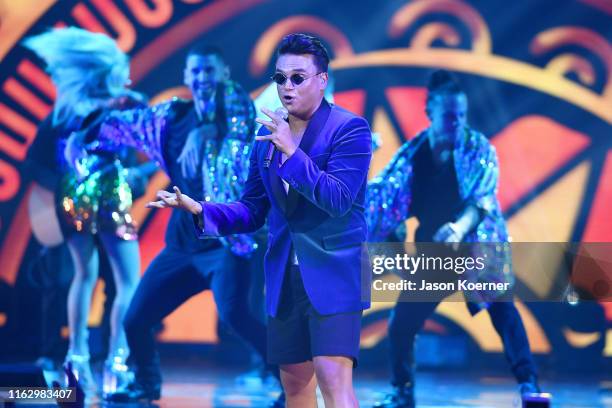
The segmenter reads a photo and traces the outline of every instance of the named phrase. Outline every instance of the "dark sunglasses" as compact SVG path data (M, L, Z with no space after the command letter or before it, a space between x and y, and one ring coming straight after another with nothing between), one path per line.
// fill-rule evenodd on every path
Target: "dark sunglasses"
M276 72L271 78L275 83L282 86L286 83L288 78L294 86L298 86L308 79L316 76L322 73L322 72L317 73L313 75L307 77L303 75L299 74L294 74L289 77L282 73Z

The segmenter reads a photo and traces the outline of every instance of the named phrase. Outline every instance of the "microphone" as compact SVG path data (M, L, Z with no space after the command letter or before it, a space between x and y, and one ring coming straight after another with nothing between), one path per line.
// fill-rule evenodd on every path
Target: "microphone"
M267 153L264 160L263 165L263 167L267 169L269 168L274 155L277 149L275 144L271 142L270 142ZM288 121L288 113L287 109L283 107L280 107L275 110L275 114L282 117L287 123Z

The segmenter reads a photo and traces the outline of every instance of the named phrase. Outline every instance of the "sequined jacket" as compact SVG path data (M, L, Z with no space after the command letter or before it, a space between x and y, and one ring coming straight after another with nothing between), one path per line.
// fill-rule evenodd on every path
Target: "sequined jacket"
M201 171L202 193L200 197L193 197L204 201L223 202L233 201L239 198L248 175L249 159L254 132L254 107L248 95L239 84L233 81L226 81L218 86L216 97L207 103L206 112L216 111L215 120L220 136L216 138L209 138L204 140ZM185 102L174 98L172 100L147 108L114 113L106 120L101 129L100 143L108 145L126 145L134 147L156 161L167 174L171 163L167 162L166 142L176 105ZM222 243L231 249L236 255L248 257L258 246L251 234L241 234L221 238Z
M488 260L486 268L476 274L467 274L466 278L473 281L511 283L510 288L514 282L512 271L508 231L496 195L498 182L499 168L495 149L482 134L472 129L467 128L462 137L457 139L454 150L454 160L460 196L467 205L471 204L480 209L483 215L478 225L463 238L465 243L485 243L471 246L474 256L486 256ZM402 146L382 172L369 182L366 198L366 215L369 231L368 241L373 242L385 241L411 214L411 191L413 172L413 157L421 144L427 142L427 134L425 130ZM465 293L470 302L485 308L489 302L501 296L504 292L474 292Z

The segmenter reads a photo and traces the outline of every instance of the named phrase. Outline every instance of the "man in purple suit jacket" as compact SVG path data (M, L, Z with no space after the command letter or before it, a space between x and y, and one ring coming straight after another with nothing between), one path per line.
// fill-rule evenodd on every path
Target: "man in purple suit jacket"
M263 109L270 120L257 120L264 125L251 156L250 170L243 195L239 201L223 204L195 201L176 188L174 193L159 191L157 201L148 205L160 208L180 208L192 212L200 238L213 237L256 231L268 220L269 230L268 249L265 261L267 311L269 315L268 338L269 362L279 364L288 407L315 406L317 381L320 387L327 407L358 406L352 387L352 367L358 358L361 311L369 306L369 283L361 268L367 257L361 246L367 235L364 213L364 201L368 170L371 157L371 134L367 121L339 107L328 104L323 97L327 82L328 53L318 39L304 34L291 34L282 39L277 52L276 71L272 79L277 83L279 96L288 113L287 121L275 112ZM271 142L275 150L270 160Z

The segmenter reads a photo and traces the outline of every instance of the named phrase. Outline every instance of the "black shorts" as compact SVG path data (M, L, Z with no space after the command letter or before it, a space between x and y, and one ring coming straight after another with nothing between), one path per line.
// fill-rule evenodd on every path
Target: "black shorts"
M286 270L277 316L268 318L268 363L273 364L295 364L311 360L316 356L344 356L352 359L355 367L358 359L362 311L324 315L317 313L310 301L305 291L300 271L298 266L291 266Z

